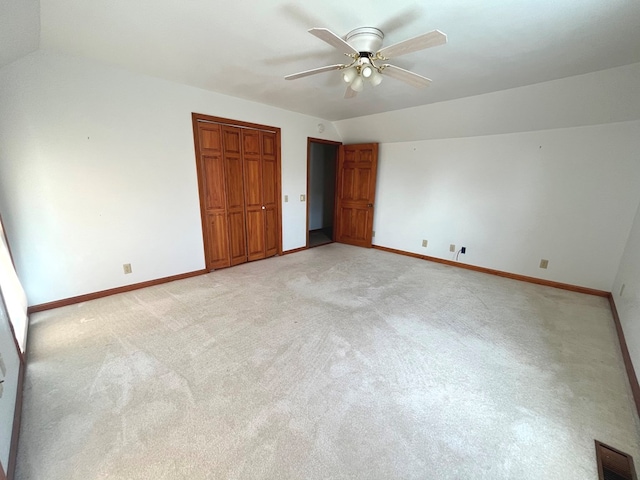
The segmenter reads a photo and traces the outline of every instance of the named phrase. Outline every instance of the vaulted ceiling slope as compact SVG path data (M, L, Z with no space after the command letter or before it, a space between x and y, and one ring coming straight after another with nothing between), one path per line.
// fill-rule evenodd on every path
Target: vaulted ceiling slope
M128 0L40 0L40 48L64 54L84 56L149 75L332 120L338 120L497 91L640 62L640 0L450 0L446 1L384 0L373 3L369 0L296 2L285 0L222 1L218 0L161 0L132 2ZM284 75L346 60L342 53L306 32L311 27L326 27L342 36L361 25L382 28L386 46L437 28L448 35L448 44L399 57L394 63L434 80L427 89L416 89L393 78L387 78L377 87L370 87L353 99L343 100L344 86L339 72L333 71L292 81L284 81ZM11 23L9 44L0 51L2 61L33 51L33 9L38 6L34 0L1 0L3 18L18 3L28 4L18 16L30 17L30 22L2 20L2 32Z
M38 0L0 0L0 68L38 49L40 40L40 8Z

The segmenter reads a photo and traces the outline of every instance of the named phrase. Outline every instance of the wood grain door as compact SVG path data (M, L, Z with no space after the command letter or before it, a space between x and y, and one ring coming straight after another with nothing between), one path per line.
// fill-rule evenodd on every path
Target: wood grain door
M279 236L278 221L278 204L279 198L278 187L277 138L275 132L261 132L262 158L263 199L265 226L265 257L271 257L278 253Z
M337 242L345 243L370 248L372 244L373 221L377 168L378 148L377 142L372 144L344 145L339 147L339 159L337 176L338 180L338 186L336 194L336 229L335 238Z
M198 126L199 152L197 152L198 162L200 197L202 214L203 230L205 248L206 268L210 270L231 266L229 253L225 178L225 170L221 126L216 124L200 123Z
M212 270L267 257L282 253L281 225L282 221L280 203L281 194L280 175L280 128L267 126L193 113L192 117L196 152L196 160L206 263L207 269Z
M243 143L245 183L246 230L249 261L265 258L265 219L263 197L263 174L261 148L261 132L256 130L244 130L243 135Z
M227 210L228 229L230 264L231 266L247 262L247 255L245 225L245 205L244 186L242 140L242 131L239 127L226 126L222 127L226 184Z

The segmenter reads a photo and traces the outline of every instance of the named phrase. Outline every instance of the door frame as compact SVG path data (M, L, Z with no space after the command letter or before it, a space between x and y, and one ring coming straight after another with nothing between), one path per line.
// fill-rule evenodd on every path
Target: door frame
M200 158L200 144L198 130L198 122L214 123L222 125L229 125L234 127L275 132L276 138L276 193L279 199L276 206L277 212L277 234L278 236L277 255L282 255L282 200L281 185L282 181L281 168L281 128L220 117L192 112L192 124L194 139L197 178L203 243L205 262L205 267L208 271L209 257L209 251L206 230L207 226L206 224L204 190L204 172L201 171Z
M339 155L339 147L343 145L342 142L309 137L307 138L307 168L306 191L306 241L305 248L309 249L309 227L310 205L309 197L310 187L310 173L311 151L311 147L312 143L317 143L321 144L332 145L336 147L336 154L334 160L336 169L335 180L334 178L335 183L334 198L337 191L337 171ZM334 231L332 240L335 241L335 231L336 209L334 204Z

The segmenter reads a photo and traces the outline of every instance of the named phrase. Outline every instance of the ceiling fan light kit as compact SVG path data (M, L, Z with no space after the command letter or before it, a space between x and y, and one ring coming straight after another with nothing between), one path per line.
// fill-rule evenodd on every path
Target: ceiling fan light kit
M352 62L348 64L338 64L309 70L285 76L286 81L333 70L344 70L342 77L344 82L348 84L345 98L354 98L358 92L363 91L365 79L373 86L379 85L382 81L384 74L405 82L415 87L425 87L432 83L430 79L393 65L388 64L376 65L375 61L386 61L391 57L395 57L446 43L447 39L445 34L437 30L382 48L384 36L382 31L373 27L360 27L349 32L344 39L325 28L312 28L308 32L336 48L344 51L345 55L351 58Z

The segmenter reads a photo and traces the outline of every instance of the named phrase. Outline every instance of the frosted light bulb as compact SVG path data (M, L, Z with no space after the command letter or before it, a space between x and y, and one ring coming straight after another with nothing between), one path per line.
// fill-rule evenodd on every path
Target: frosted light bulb
M383 77L379 72L375 71L374 71L373 75L369 78L370 83L374 86L376 86L380 84L382 82L383 78Z
M350 88L355 91L358 92L362 91L364 86L364 82L362 78L363 77L357 76L353 81Z
M345 71L343 75L343 79L346 83L350 83L356 78L357 74L357 72L355 68L350 68Z

